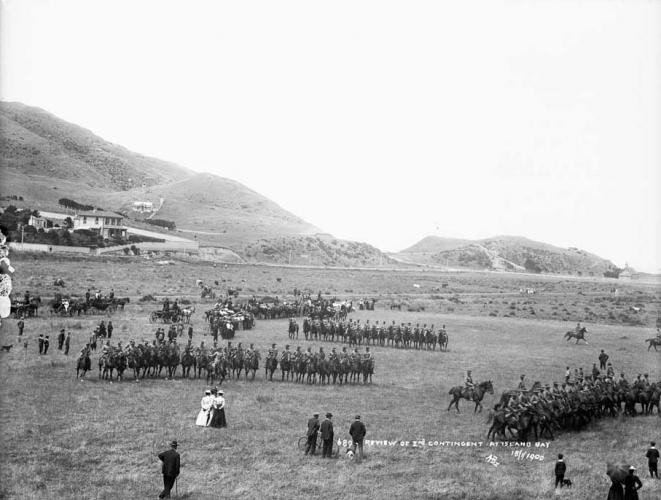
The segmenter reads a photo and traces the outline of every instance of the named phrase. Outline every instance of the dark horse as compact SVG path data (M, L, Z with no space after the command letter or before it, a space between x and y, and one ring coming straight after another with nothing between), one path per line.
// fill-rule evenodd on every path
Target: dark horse
M583 326L578 332L572 331L567 331L564 337L567 341L569 341L573 338L577 339L576 340L576 344L578 344L579 340L583 340L586 344L588 344L587 340L585 338L585 334L587 333L587 329Z
M265 378L267 378L272 381L274 371L276 370L278 362L276 357L274 356L276 355L270 355L266 357L265 366ZM269 374L270 371L270 376Z
M91 369L91 362L89 354L83 354L78 358L77 365L77 379L81 370L82 370L82 376L79 377L84 379L85 373Z
M448 407L447 412L454 405L458 413L460 413L458 406L459 400L463 398L465 399L475 401L475 406L474 413L476 413L478 409L482 410L482 406L481 402L486 392L494 394L493 384L491 380L478 383L472 390L461 386L456 386L450 389L449 393L453 398Z

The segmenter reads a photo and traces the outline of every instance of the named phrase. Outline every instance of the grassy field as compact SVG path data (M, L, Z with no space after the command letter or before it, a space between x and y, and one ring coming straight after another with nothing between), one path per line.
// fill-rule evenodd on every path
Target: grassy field
M17 345L15 320L3 321L0 343L16 345L9 353L0 352L0 437L4 445L0 470L0 495L4 498L155 498L162 486L158 454L173 437L178 440L183 465L178 490L180 498L409 498L524 499L547 498L579 499L606 498L609 485L604 466L609 459L634 462L645 485L640 494L641 499L661 499L661 481L648 481L644 453L650 440L661 442L660 416L605 419L578 433L563 433L545 447L524 449L545 459L519 461L512 453L522 447L491 447L486 440L486 415L501 391L514 387L523 372L531 382L561 380L566 366L590 368L601 348L609 353L616 369L631 377L646 370L655 381L661 379L661 353L647 352L643 340L654 333L653 327L588 323L590 346L567 344L562 338L570 320L477 315L468 308L451 312L378 310L353 314L360 319L446 324L450 337L449 352L422 352L374 347L376 370L372 386L321 386L265 381L261 370L254 381L229 381L224 384L229 428L218 430L193 426L205 385L200 380L133 380L130 372L121 384L97 380L95 369L83 383L75 380L75 355L101 316L77 319L50 317L43 310L39 318L26 321L27 352ZM11 258L17 269L16 290L51 295L53 277L64 277L68 290L115 286L116 295L141 296L147 294L194 295L194 278L216 279L208 266L183 264L163 267L117 259L72 262ZM212 271L227 283L277 294L297 286L349 295L391 294L394 301L410 291L410 281L424 286L445 280L467 297L511 292L517 281L493 276L480 282L480 275L443 276L279 268L232 266ZM336 438L346 439L354 414L360 413L368 429L367 439L396 442L391 446L366 446L367 459L360 464L341 458L333 460L306 457L295 447L310 414L333 412ZM496 395L486 397L484 414L474 415L467 401L459 403L463 413L447 412L449 388L462 384L466 369L471 369L475 380L493 379ZM132 303L113 317L113 340L150 339L156 326L147 323L147 313L156 306ZM537 279L562 301L562 289L579 300L611 297L605 282ZM260 321L254 331L238 332L236 341L253 342L263 353L273 341L281 347L288 342L285 321ZM553 493L552 481L555 454L564 452L574 488ZM71 330L73 341L69 358L56 349L55 335L63 327ZM480 446L412 446L412 441L482 442ZM50 354L38 357L36 339L39 333L51 333ZM196 345L204 337L200 311L206 306L198 303L194 320ZM655 310L656 290L642 287L646 310ZM297 340L292 345L332 348L341 345ZM487 456L497 456L498 467L486 462ZM635 284L620 293L636 295Z

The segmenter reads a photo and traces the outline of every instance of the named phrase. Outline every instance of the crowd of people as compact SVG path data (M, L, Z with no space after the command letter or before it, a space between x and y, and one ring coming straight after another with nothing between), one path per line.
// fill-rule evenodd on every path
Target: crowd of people
M442 350L447 349L448 341L448 334L444 324L438 331L433 324L429 325L416 323L414 327L411 322L397 324L394 320L388 325L386 321L370 323L370 319L361 324L361 320L345 319L314 319L308 316L303 319L303 333L306 340L341 341L350 345L377 345L383 347L393 347L397 348L435 350L437 346ZM288 330L290 336L297 330L296 323L292 317Z
M602 374L594 363L591 375L584 375L582 368L576 369L573 376L568 366L564 382L543 385L537 381L529 390L526 386L525 375L521 375L517 389L503 393L492 414L493 422L488 435L506 438L506 431L516 431L517 441L526 441L532 431L536 437L546 434L552 438L554 430L579 429L596 419L606 416L616 416L623 410L625 414L633 416L638 414L636 405L640 404L643 414L650 414L655 407L659 412L659 401L661 394L661 381L652 382L647 373L640 374L630 383L623 372L616 378L612 369ZM472 388L472 376L468 373L466 383L467 388Z

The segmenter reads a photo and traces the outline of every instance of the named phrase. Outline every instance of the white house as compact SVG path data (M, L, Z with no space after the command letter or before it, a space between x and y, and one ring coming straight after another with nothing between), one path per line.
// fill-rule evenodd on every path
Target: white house
M132 207L133 210L141 213L148 212L150 212L149 213L153 211L153 203L149 201L134 201Z
M81 229L85 229L99 232L105 238L126 238L127 234L127 228L123 224L123 217L117 213L107 211L96 210L92 211L81 212L76 215L74 219L74 230Z

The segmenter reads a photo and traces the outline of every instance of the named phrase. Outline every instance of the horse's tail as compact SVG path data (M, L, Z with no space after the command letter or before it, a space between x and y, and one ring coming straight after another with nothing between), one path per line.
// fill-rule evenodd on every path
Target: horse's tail
M489 424L493 421L494 417L494 413L493 411L489 411L489 412L486 423Z

